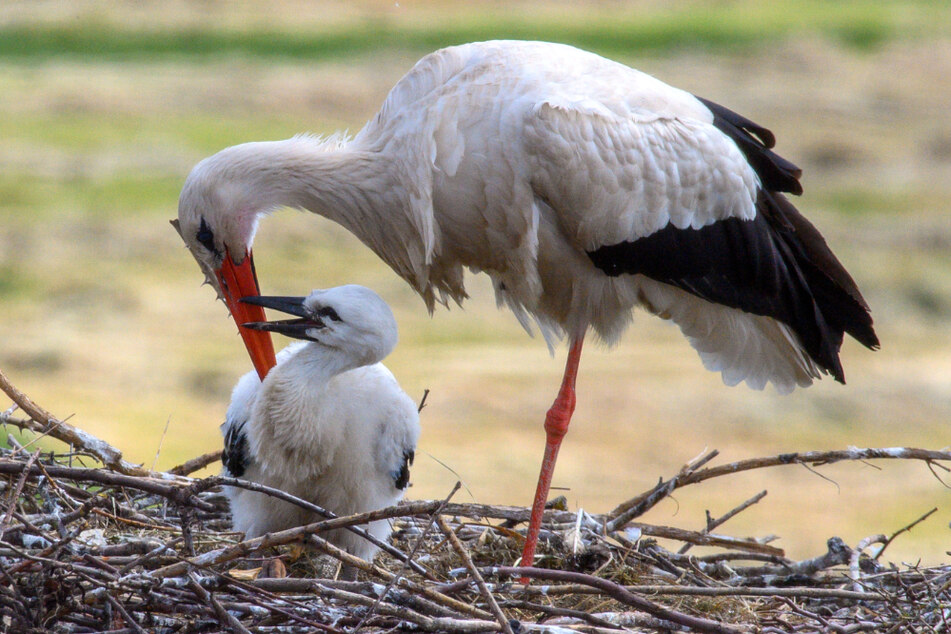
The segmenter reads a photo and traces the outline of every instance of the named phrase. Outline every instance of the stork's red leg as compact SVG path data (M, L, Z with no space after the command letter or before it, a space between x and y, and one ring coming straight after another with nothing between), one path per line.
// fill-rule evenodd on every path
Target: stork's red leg
M554 402L547 414L544 427L546 432L546 446L532 509L529 527L521 561L522 566L532 566L540 528L557 457L562 440L567 431L576 402L575 385L584 337L582 335L571 343L567 360L562 385Z

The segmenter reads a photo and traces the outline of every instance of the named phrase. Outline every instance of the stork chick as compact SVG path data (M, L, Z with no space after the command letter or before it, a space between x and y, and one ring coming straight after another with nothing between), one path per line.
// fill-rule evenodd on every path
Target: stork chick
M314 292L305 297L252 297L244 301L295 315L297 319L244 324L247 328L275 332L306 341L289 345L277 357L277 365L262 382L255 371L248 372L235 386L222 430L225 440L223 473L285 491L342 516L379 509L398 503L407 487L419 431L418 409L381 361L391 352L397 341L397 326L389 306L374 292L362 286L348 285ZM232 509L234 528L250 538L324 519L316 514L268 495L232 487L224 488ZM352 554L370 561L378 547L344 528L326 533L321 536ZM367 531L383 541L392 531L386 519L370 523Z

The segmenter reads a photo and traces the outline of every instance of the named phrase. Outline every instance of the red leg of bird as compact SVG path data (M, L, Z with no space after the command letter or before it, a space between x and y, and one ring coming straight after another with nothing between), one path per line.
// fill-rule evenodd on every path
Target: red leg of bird
M532 509L529 527L521 561L522 566L532 566L540 528L556 461L561 442L567 431L576 402L575 385L583 342L583 335L572 342L567 360L562 385L554 402L547 414L545 423L546 439L546 446ZM527 583L527 578L521 581Z

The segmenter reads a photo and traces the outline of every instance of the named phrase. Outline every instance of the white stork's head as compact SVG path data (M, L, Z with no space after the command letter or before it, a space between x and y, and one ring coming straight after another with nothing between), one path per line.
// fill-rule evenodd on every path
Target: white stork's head
M262 379L276 361L269 333L241 328L243 323L265 320L261 307L239 302L243 297L260 295L251 248L259 217L275 208L281 201L271 185L268 143L249 143L228 148L202 161L194 167L185 182L179 201L178 220L172 222L201 268L208 282L216 288L219 296L226 304L238 327L258 374Z
M241 324L265 319L261 307L240 303L241 298L260 295L260 291L255 272L251 247L260 217L281 207L308 208L317 213L322 212L305 204L310 187L314 165L323 166L326 179L333 186L337 165L333 158L346 141L343 136L320 139L303 135L280 141L246 143L227 148L200 162L187 177L179 200L178 219L173 223L206 276L230 310L258 373L262 379L275 363L275 355L268 333L241 328Z
M306 297L275 297L267 296L247 297L241 301L245 304L275 309L299 317L292 319L244 323L244 327L251 330L277 332L290 337L311 341L318 345L332 350L348 359L353 367L372 364L381 361L392 351L397 342L397 325L390 307L373 290L357 285L347 285L326 289L316 289Z

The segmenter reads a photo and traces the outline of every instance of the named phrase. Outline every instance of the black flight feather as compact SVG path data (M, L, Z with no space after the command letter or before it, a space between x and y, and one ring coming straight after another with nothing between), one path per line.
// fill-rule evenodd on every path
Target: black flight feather
M409 467L412 465L415 457L415 452L412 450L406 450L403 454L403 461L399 470L393 473L394 482L394 486L398 489L402 490L406 489L409 483L410 473Z
M244 429L245 421L238 421L229 426L225 436L222 457L222 462L232 477L240 478L245 472L250 463L250 458L247 439Z
M714 115L713 125L729 136L743 153L767 190L791 193L797 195L802 194L802 187L798 180L801 176L801 169L770 150L775 144L775 137L769 130L730 110L713 102L697 97Z

